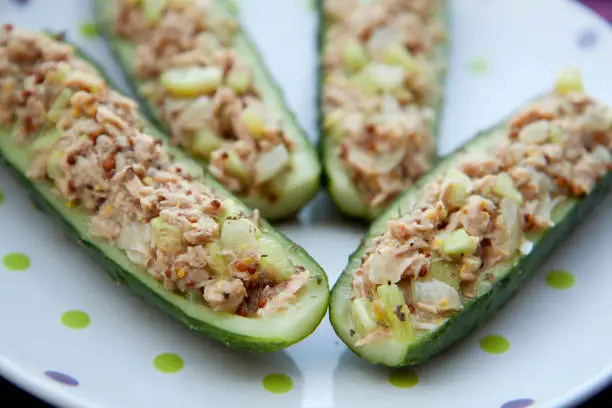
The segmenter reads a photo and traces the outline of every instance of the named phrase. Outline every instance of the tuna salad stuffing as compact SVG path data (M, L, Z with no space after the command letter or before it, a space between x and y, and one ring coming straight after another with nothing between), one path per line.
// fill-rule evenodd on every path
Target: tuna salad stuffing
M180 146L192 154L207 161L210 173L233 192L245 196L261 195L273 203L279 198L273 179L291 168L291 153L295 146L281 127L281 122L268 108L254 79L254 71L231 47L239 25L234 17L216 15L209 3L192 0L161 0L157 1L111 0L109 5L113 12L114 30L120 38L136 45L134 67L135 74L142 83L140 91L157 112L168 128L172 143Z
M291 261L282 245L265 235L256 212L248 216L230 199L223 199L202 183L193 168L173 162L169 151L160 141L146 135L135 103L110 89L100 75L85 61L74 54L72 47L40 34L30 33L5 25L0 30L0 127L13 127L12 138L31 155L32 163L27 177L52 182L68 207L77 207L92 214L90 232L94 237L111 243L122 250L133 263L140 266L168 289L215 310L250 317L271 315L295 305L298 293L309 280L309 271Z
M323 96L325 130L336 147L335 152L364 201L372 207L384 207L430 168L435 155L435 138L436 109L441 97L439 78L446 68L436 54L436 49L446 43L446 32L439 16L445 2L441 0L379 0L366 2L358 0L325 0L326 36L324 43L323 69L325 74Z
M597 102L583 92L580 74L566 69L558 79L556 89L517 113L503 128L496 130L494 147L477 146L463 153L436 178L429 182L403 215L388 221L385 232L372 240L352 280L351 305L352 336L358 336L357 346L361 346L392 336L407 342L436 329L480 292L487 289L523 255L527 255L544 232L556 224L578 199L589 194L597 183L612 167L612 109Z

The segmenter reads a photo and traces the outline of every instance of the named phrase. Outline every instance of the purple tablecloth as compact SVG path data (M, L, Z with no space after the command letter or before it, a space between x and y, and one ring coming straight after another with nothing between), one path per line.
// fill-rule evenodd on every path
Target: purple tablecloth
M583 0L582 2L591 8L603 17L607 19L608 21L612 22L612 0Z

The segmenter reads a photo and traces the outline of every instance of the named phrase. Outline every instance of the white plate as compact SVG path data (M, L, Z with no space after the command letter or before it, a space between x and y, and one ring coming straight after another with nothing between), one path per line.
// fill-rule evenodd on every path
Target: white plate
M237 406L322 408L423 406L436 407L520 407L532 400L539 406L573 404L606 384L612 375L610 298L612 253L606 240L612 227L612 201L608 200L592 218L576 232L522 292L492 322L443 355L415 370L420 382L410 389L393 387L389 381L389 369L371 366L352 355L335 336L326 318L313 336L283 352L258 357L232 352L193 333L114 284L55 228L49 217L32 208L25 193L3 172L0 179L4 200L0 205L0 257L14 252L27 254L32 266L19 273L0 267L0 373L29 391L59 406L78 407L148 408ZM612 103L612 34L605 22L574 2L558 0L455 0L454 5L453 51L441 150L445 154L479 129L492 124L525 100L551 86L554 76L566 64L581 66L589 91ZM245 0L240 3L244 22L257 40L305 128L315 136L315 14L307 0ZM323 194L301 217L301 223L281 227L320 262L334 282L360 238L361 228L342 222ZM31 0L27 7L0 0L0 21L30 28L68 29L70 38L84 45L117 77L116 67L100 40L88 41L79 37L78 24L91 19L90 3L82 0ZM569 290L554 290L545 283L547 271L559 268L570 270L577 282ZM152 365L155 356L174 352L184 359L184 368L176 374L161 373ZM270 394L261 384L265 376L276 373L291 377L294 387L285 394ZM489 354L480 349L479 339L491 334L501 335L510 341L510 350L502 354ZM63 312L80 309L88 314L92 324L81 330L69 329L60 322ZM46 375L51 370L70 376ZM513 405L502 405L512 400L525 400Z

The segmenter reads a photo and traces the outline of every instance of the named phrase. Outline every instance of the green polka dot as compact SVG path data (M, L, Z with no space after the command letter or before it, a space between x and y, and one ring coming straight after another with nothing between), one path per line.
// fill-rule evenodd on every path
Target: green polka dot
M64 313L61 317L61 322L67 327L73 329L83 329L89 326L90 322L90 318L88 314L82 311L78 310L71 310Z
M162 372L167 373L176 373L182 370L184 366L184 361L179 355L171 353L166 353L158 355L154 360L153 363L156 369Z
M14 271L22 271L28 269L30 266L30 260L28 256L24 254L20 253L8 253L3 258L3 263L6 269Z
M263 388L272 393L277 394L283 394L289 392L293 387L293 383L292 379L288 376L284 374L270 374L263 378L262 382Z
M484 59L475 59L470 62L470 70L475 74L482 74L486 73L489 69L489 66L488 62Z
M408 370L400 370L402 369L392 371L389 376L389 380L390 384L396 387L401 388L411 388L417 385L419 381L419 377L414 371Z
M226 0L227 3L230 8L231 12L234 14L238 14L240 10L240 6L236 0Z
M94 38L98 36L98 31L97 27L95 23L87 22L83 22L79 24L79 31L82 37L87 38Z
M562 290L568 289L572 287L575 283L575 279L573 275L569 272L564 270L556 270L549 272L546 276L546 283L551 287L555 289Z
M480 346L482 350L488 353L493 354L500 354L504 353L508 351L510 347L509 341L505 338L501 336L495 335L490 335L485 337L480 340Z

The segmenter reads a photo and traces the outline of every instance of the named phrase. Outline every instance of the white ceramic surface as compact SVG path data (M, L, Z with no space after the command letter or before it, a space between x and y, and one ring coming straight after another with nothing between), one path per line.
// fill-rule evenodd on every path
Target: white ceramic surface
M492 322L431 362L415 369L420 381L413 389L396 388L388 382L390 370L369 365L351 354L335 336L327 318L312 336L283 352L259 357L233 352L196 335L116 285L73 244L69 243L48 216L33 208L26 195L4 172L0 172L0 189L5 197L0 206L0 257L13 252L28 254L32 264L26 271L14 272L0 266L0 373L35 394L61 407L147 408L240 406L324 408L393 407L520 407L533 400L536 406L558 406L577 402L612 380L611 323L607 312L612 307L609 239L612 228L612 197L563 245L531 282ZM578 4L562 0L453 0L453 50L440 152L447 153L478 130L494 123L528 98L551 86L556 73L567 63L582 68L587 88L605 101L612 102L612 33L606 23ZM240 6L244 23L255 38L304 127L315 138L316 15L308 0L241 0ZM281 229L309 251L323 265L333 284L364 229L342 221L323 193L301 214L299 223L281 225ZM78 24L93 19L88 0L30 0L26 7L9 0L0 0L0 21L34 29L47 28L67 30L70 38L83 45L117 77L117 69L100 40L87 40L79 36ZM269 393L262 386L262 378L271 373L287 374L294 382L293 390L281 395ZM162 353L178 353L185 361L183 370L173 375L154 369L153 358ZM571 271L577 282L568 290L555 290L545 284L546 271L561 268ZM59 321L63 312L74 309L87 312L92 323L83 330L70 330ZM493 333L509 339L510 350L494 356L480 349L479 339ZM77 379L78 385L61 384L44 373L51 369Z

